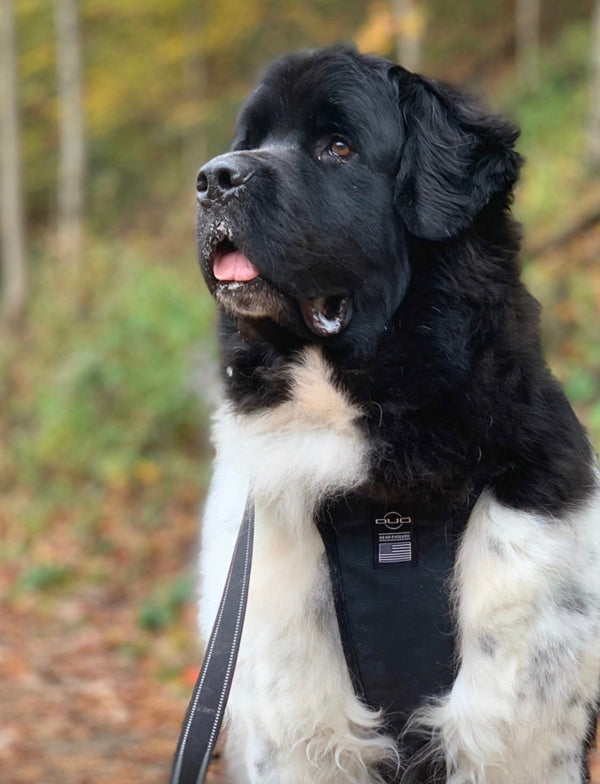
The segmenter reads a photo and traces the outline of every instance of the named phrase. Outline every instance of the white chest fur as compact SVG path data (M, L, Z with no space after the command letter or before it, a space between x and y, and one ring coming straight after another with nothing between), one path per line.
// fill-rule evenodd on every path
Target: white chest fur
M379 780L372 764L395 755L394 743L377 733L378 715L362 706L354 695L341 648L322 540L313 521L316 508L326 495L351 489L363 479L368 448L355 423L361 414L332 383L330 374L319 353L312 348L292 370L292 399L265 413L243 417L225 408L219 415L215 430L217 453L216 468L204 519L203 540L201 622L203 634L209 633L248 490L252 491L256 509L254 557L247 614L239 660L229 704L230 755L235 757L236 781L287 784L373 783Z

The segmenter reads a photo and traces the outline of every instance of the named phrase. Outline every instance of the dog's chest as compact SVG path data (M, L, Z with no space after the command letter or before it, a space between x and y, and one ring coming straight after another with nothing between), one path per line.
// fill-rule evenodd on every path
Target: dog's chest
M265 643L264 658L289 658L303 646L296 638L301 635L310 640L326 637L330 641L335 620L323 543L314 518L327 496L350 490L362 481L366 470L367 446L357 424L361 413L333 383L328 367L316 349L309 349L290 369L290 399L277 407L249 416L240 416L228 409L220 415L216 430L218 466L224 464L237 475L236 487L228 492L252 493L256 510L254 557L246 629L255 639L253 657L257 658L255 645Z
M314 519L323 501L332 495L354 489L364 478L369 450L357 424L361 414L333 384L327 368L317 351L309 351L291 373L291 399L275 409L252 416L240 416L228 408L221 413L215 429L217 460L206 512L203 535L203 598L201 605L203 632L207 632L223 581L213 577L220 562L222 571L235 537L247 493L251 492L255 501L255 544L247 613L237 670L230 700L231 716L242 717L250 746L258 747L265 737L279 749L309 742L318 726L323 728L324 744L332 732L336 738L347 737L349 726L372 725L370 714L355 698L340 642L325 551Z
M360 426L362 413L334 383L330 369L317 348L308 348L288 369L290 396L286 401L277 406L246 415L239 414L227 405L216 420L215 435L218 459L234 468L247 483L257 503L270 508L271 516L277 519L274 525L295 530L300 537L306 530L307 519L311 520L317 507L326 497L355 487L367 477L368 445Z
M346 691L346 669L338 633L331 589L322 541L314 525L307 519L307 529L300 537L296 532L281 528L275 510L258 504L256 510L256 529L253 565L244 635L232 698L232 707L252 725L254 716L263 726L267 725L267 737L278 738L282 727L290 728L324 712L332 699L338 702L340 692Z

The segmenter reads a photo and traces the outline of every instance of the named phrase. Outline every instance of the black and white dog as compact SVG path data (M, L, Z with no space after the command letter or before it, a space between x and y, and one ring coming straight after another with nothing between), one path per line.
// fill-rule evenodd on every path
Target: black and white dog
M474 504L456 554L451 587L457 658L453 688L422 706L410 723L427 733L448 784L577 784L585 780L585 744L596 705L600 668L600 496L598 475L588 439L542 359L538 333L538 307L519 279L519 229L509 211L521 160L513 148L518 131L450 88L383 60L338 47L283 57L271 67L242 110L232 151L211 161L199 171L197 238L202 272L218 304L225 399L214 428L217 457L203 525L201 627L209 632L248 492L254 496L256 511L255 552L245 629L229 706L228 758L235 784L362 784L411 778L411 764L400 741L386 733L385 717L357 697L342 650L323 542L315 521L326 501L352 491L389 504L400 498L434 516ZM434 772L419 775L417 781L434 781Z

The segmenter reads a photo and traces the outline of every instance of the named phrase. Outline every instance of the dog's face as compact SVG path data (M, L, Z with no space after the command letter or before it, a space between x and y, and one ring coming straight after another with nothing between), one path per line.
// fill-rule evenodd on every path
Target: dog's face
M451 238L466 228L495 193L508 191L516 179L519 158L510 150L517 134L511 127L477 112L452 92L379 58L362 56L348 49L337 48L289 56L275 63L241 110L232 151L209 162L199 173L197 237L200 262L209 289L228 313L255 324L274 323L304 340L323 342L364 355L375 346L403 299L410 281L409 235L438 242Z

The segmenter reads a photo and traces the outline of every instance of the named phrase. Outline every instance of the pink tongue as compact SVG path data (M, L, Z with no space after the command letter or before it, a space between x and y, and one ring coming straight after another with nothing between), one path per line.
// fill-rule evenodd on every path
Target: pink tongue
M239 251L231 251L215 259L213 270L214 275L217 280L224 281L232 281L243 282L252 280L259 276L259 271L245 255Z

